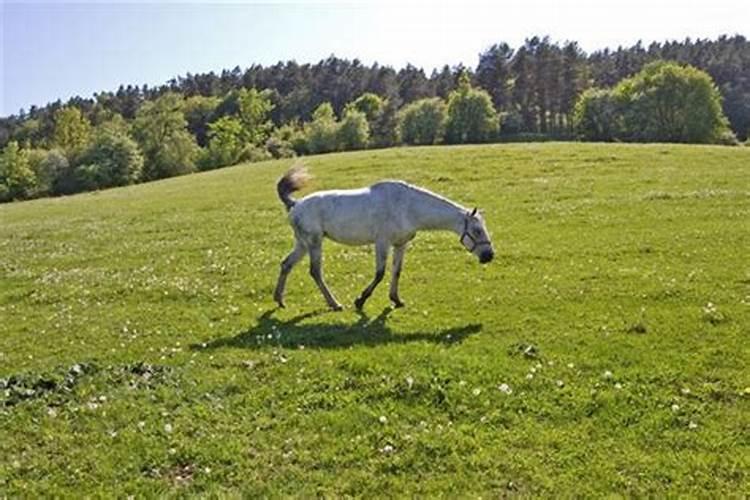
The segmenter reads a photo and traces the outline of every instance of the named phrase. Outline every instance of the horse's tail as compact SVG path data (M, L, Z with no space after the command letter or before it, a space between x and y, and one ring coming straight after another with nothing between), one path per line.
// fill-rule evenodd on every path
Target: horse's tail
M293 165L277 183L277 191L280 199L288 211L294 206L296 202L290 195L303 187L310 177L304 165Z

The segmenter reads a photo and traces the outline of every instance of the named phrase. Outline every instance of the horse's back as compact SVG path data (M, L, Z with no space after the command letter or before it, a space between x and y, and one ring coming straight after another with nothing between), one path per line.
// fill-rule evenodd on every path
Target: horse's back
M341 190L330 190L315 192L299 200L290 213L290 222L297 228L306 233L320 233L336 241L351 244L363 244L373 242L392 219L392 212L398 205L398 199L406 184L399 181L382 181L365 188Z

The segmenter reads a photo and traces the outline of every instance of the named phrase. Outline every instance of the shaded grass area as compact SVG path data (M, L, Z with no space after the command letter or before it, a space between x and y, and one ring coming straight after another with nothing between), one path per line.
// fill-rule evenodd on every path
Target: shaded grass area
M402 178L484 210L498 253L491 266L480 267L451 234L421 233L408 251L401 284L407 308L391 310L383 283L363 312L329 313L302 265L290 276L286 310L275 310L271 297L279 263L293 243L273 184L289 163L279 162L249 165L100 193L1 206L0 216L0 491L10 496L197 493L263 495L585 495L740 495L750 487L750 266L750 151L740 148L555 143L395 149L306 158L316 179L311 189L357 187L384 178ZM340 300L349 305L372 277L373 250L325 244L325 278Z

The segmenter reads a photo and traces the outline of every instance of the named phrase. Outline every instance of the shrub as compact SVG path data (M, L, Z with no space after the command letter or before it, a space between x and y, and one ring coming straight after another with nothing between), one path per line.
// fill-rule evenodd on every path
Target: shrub
M441 98L428 98L416 101L406 106L398 114L398 127L400 138L404 143L418 145L433 144L440 143L443 139L447 119L446 106Z
M36 179L30 166L27 152L19 147L17 141L10 141L0 155L0 201L7 201L27 198L33 194L36 187Z
M719 134L715 141L716 144L731 146L737 146L741 145L741 144L734 132L728 128L719 133Z
M446 142L453 143L476 143L485 142L495 137L499 128L498 118L492 103L491 97L486 91L473 88L470 84L467 73L463 73L460 79L458 88L449 95L448 102L448 115L445 134Z
M47 195L54 193L54 186L57 179L65 173L69 167L69 163L63 151L59 149L53 149L48 151L37 149L30 158L30 164L31 168L34 172L37 182L36 191L36 195Z
M352 108L346 110L344 117L338 125L336 135L336 143L337 149L346 151L363 149L367 147L369 141L370 129L365 113Z
M273 158L271 155L265 148L252 144L247 144L242 150L240 154L239 161L242 162L256 162L265 161Z
M577 134L581 139L589 141L612 141L621 135L622 129L622 120L621 116L622 106L612 90L599 89L593 88L583 92L576 102L573 115L573 123Z
M81 112L77 107L67 106L57 110L54 115L54 132L53 136L55 146L62 149L71 161L88 145L91 135L91 125L87 118L82 116Z
M296 148L301 142L305 142L301 131L293 125L287 124L273 130L270 137L266 142L266 148L273 158L288 158L296 156Z
M220 98L213 96L207 97L200 95L196 95L186 98L183 110L187 125L188 130L194 135L199 146L204 147L208 145L208 137L209 123L214 117L215 111L220 102Z
M243 147L243 136L244 136L242 123L237 118L225 116L208 125L209 130L208 133L209 141L208 148L202 152L198 165L201 170L207 170L235 164L239 162Z
M371 134L372 132L371 144L377 147L391 147L398 143L398 98L393 98L385 101L382 112L379 115L371 124Z
M243 127L243 140L254 145L260 145L264 143L269 136L273 126L268 117L274 106L271 100L271 94L270 90L259 91L255 88L247 89L242 88L238 94L239 115L238 117Z
M81 182L81 186L84 190L97 189L126 185L134 183L140 178L144 161L137 144L129 137L112 129L102 129L96 135L91 145L83 154L80 162L82 166L76 168L76 176Z
M147 102L138 110L133 125L134 136L139 145L144 156L143 179L151 180L189 173L195 170L195 163L199 150L194 138L186 129L187 123L182 111L183 101L179 95L172 93L167 93L155 100Z
M521 133L523 130L523 118L517 110L512 110L510 111L502 112L498 114L499 120L498 120L501 127L500 133L503 135L512 135Z
M373 123L380 117L385 107L385 100L376 94L367 92L363 94L351 103L351 106L355 109L365 114L368 123Z
M708 74L691 66L683 66L673 62L657 61L646 66L636 75L620 82L614 89L615 97L623 103L623 139L635 141L684 142L693 143L718 143L728 130L728 121L723 113L721 105L721 95Z
M306 152L313 154L325 153L337 150L337 139L338 125L332 107L330 103L323 103L313 112L313 121L304 125L305 147Z

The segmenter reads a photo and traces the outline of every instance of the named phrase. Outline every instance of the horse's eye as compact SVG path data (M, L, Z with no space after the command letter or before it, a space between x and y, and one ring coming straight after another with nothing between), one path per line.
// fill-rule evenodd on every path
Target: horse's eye
M481 236L481 230L478 228L474 228L473 232L475 236Z

